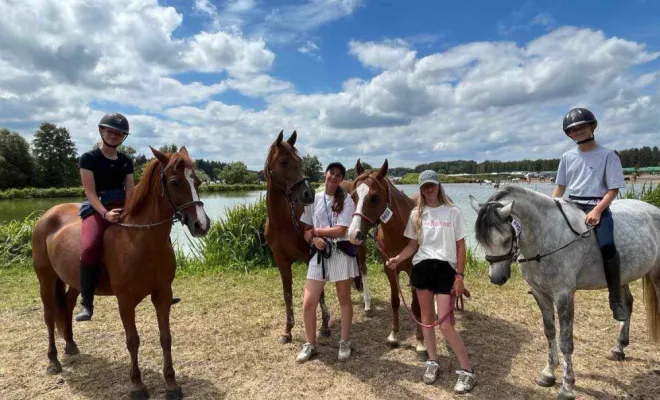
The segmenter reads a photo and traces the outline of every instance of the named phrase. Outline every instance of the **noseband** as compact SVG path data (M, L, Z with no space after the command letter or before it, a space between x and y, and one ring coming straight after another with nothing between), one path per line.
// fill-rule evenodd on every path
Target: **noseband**
M377 220L374 220L370 218L363 213L359 212L355 212L351 215L358 216L364 219L372 225L372 227L378 228L378 225L382 222L387 222L391 217L392 213L390 209L391 203L391 194L389 186L389 183L386 182L385 186L387 195L387 201L385 210ZM357 181L356 184L357 187Z

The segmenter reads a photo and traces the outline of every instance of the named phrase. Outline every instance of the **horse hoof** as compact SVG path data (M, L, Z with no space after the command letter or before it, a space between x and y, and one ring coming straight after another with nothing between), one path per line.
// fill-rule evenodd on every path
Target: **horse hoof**
M608 354L607 358L612 361L617 361L622 362L620 361L625 361L626 355L625 357L625 353L621 352L614 351L610 351L609 356Z
M50 375L54 375L58 374L62 372L62 367L60 363L58 362L56 363L52 363L48 366L47 370L47 374Z
M166 398L168 400L179 400L183 398L183 394L181 389L180 387L174 390L167 391Z
M331 330L329 329L321 329L320 332L320 336L323 337L330 337L331 335Z
M556 378L553 376L551 376L542 375L537 378L535 382L540 386L543 387L550 387L554 386L556 382Z
M418 351L416 352L418 361L424 362L428 361L428 353L425 351Z
M290 335L281 335L277 342L280 344L287 344L292 342L292 336Z
M576 396L572 393L566 392L562 390L558 395L557 398L559 400L575 400Z
M77 355L80 353L79 349L75 343L71 343L73 344L67 344L65 348L65 354L70 356Z
M375 314L375 313L373 309L369 309L364 311L365 315L365 316L370 318L376 315Z
M149 399L149 395L148 391L145 387L144 389L133 391L131 393L131 400L144 400Z

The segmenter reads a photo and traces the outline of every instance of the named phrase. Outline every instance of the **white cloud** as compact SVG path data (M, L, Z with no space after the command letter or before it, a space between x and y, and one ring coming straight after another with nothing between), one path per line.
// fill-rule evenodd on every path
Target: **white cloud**
M187 146L193 157L244 161L253 169L261 168L267 148L281 130L299 132L298 148L318 155L323 163L336 158L351 166L358 157L377 166L387 157L393 166L412 165L440 159L509 159L557 157L572 145L560 129L562 114L575 105L593 109L600 121L597 140L616 149L657 144L657 130L660 125L659 71L653 67L660 54L639 43L587 29L561 27L525 43L502 41L464 43L440 52L420 56L411 40L396 39L378 42L354 39L343 48L369 69L366 76L347 78L338 92L304 94L292 83L269 75L277 56L264 39L255 39L239 30L208 28L181 36L187 16L154 0L102 2L66 2L28 0L11 4L0 3L0 15L6 16L0 26L0 125L16 129L29 138L32 130L44 120L68 127L81 152L87 150L97 139L96 123L115 103L127 108L133 134L128 139L140 152L172 142ZM302 33L331 20L351 15L362 2L319 0L306 3L303 8L283 7L266 22L270 31ZM258 15L260 2L234 1L215 8L211 2L196 1L196 12L211 16L229 9L238 17ZM255 108L219 101L217 96L234 90L259 100ZM301 53L318 54L318 38L296 38ZM217 81L203 83L180 75L185 74L218 76ZM294 26L313 11L324 15ZM104 12L111 3L114 13ZM548 24L540 16L536 23Z

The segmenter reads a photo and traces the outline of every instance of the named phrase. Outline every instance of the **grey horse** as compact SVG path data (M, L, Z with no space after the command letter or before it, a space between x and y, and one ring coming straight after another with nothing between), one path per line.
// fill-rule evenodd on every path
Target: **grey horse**
M489 277L492 283L502 285L509 279L513 262L518 262L522 275L531 288L532 293L541 311L549 350L547 364L536 381L540 386L549 387L555 384L555 370L559 364L557 350L554 308L556 307L560 326L559 347L563 355L563 383L558 399L574 399L575 378L572 365L573 341L574 295L576 290L589 290L606 288L606 282L595 234L590 232L584 221L584 213L569 202L516 186L506 186L498 191L484 204L480 204L470 195L471 205L478 214L475 226L476 239L484 249L489 266ZM615 225L614 232L615 242L621 258L621 272L622 292L626 306L632 311L633 297L627 284L643 277L648 331L654 343L660 342L660 208L638 200L616 200L610 205ZM624 348L629 344L630 319L621 323L618 338L608 357L613 360L625 360ZM518 254L528 258L518 260Z

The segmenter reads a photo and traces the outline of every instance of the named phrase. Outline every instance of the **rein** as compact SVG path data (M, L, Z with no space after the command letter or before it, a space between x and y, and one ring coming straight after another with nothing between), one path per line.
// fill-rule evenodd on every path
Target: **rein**
M590 226L586 231L581 233L576 231L572 226L559 201L555 199L555 203L572 233L576 235L574 239L568 243L554 250L544 254L537 253L534 257L517 259L521 250L519 244L520 233L522 229L519 222L515 220L510 216L507 220L510 224L512 233L512 240L511 247L508 253L504 255L494 256L485 256L486 261L490 263L490 264L503 261L510 260L520 263L524 263L532 261L540 262L542 258L546 257L566 248L581 239L589 237L595 226Z
M142 228L149 229L169 222L172 223L179 220L183 225L183 215L182 211L190 207L199 205L203 207L204 203L198 200L189 202L179 206L176 205L168 188L164 172L164 169L161 169L161 180L162 188L161 197L166 194L170 204L174 208L174 213L172 217L165 219L161 221L147 224L131 224L118 222L117 225L130 228Z

